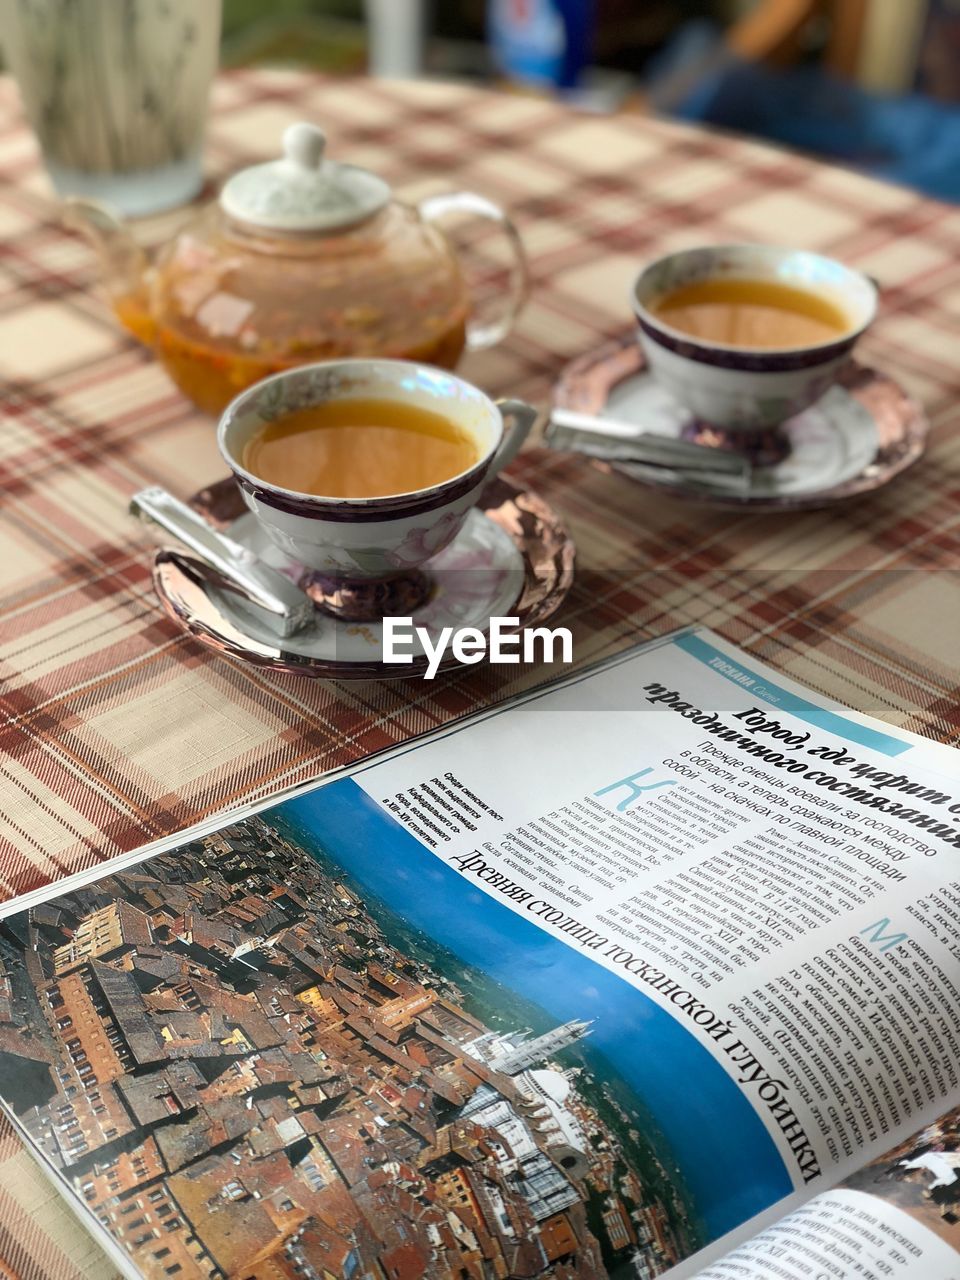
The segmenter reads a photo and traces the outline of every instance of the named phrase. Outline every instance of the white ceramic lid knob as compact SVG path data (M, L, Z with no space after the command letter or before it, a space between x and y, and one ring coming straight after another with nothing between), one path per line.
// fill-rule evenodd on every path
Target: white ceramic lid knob
M287 159L301 168L316 171L322 163L326 142L326 136L320 128L309 123L302 122L290 125L284 132L282 139L283 150Z

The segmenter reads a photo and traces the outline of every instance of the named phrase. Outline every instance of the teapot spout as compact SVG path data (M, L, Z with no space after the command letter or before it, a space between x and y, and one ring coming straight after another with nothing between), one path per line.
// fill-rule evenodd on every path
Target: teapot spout
M128 227L108 207L93 200L71 197L64 202L62 221L66 228L80 232L93 246L99 259L103 286L122 324L140 340L149 343L152 329L145 286L148 268L147 254L136 242Z

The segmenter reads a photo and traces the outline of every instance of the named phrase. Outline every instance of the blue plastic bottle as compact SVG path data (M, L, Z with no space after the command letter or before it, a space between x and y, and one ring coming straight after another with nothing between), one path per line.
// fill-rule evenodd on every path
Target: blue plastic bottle
M588 59L594 0L488 0L488 32L494 59L499 70L510 79L527 84L564 89L574 88Z

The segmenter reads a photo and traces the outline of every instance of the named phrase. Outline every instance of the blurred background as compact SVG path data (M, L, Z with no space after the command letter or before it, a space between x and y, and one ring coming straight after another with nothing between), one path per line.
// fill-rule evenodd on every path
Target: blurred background
M960 0L223 0L221 65L310 67L327 74L457 78L502 85L521 93L558 94L592 111L643 111L700 122L767 139L840 162L951 201L960 201ZM49 14L58 0L15 0ZM205 22L209 0L196 0L196 23ZM155 0L157 13L183 0Z
M960 200L960 0L271 0L224 0L222 58L227 66L258 64L309 66L331 73L450 77L506 83L521 92L557 93L596 111L635 110L697 120L782 143L852 165L949 200Z

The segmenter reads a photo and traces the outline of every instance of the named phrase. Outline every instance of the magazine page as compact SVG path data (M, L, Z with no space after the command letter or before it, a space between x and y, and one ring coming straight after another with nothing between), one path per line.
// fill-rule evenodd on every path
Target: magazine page
M705 632L683 633L219 829L62 887L29 908L8 905L0 929L0 1095L14 1120L97 1227L125 1252L129 1275L198 1276L575 1277L689 1275L956 1104L958 996L950 866L960 838L960 792L954 754L811 696Z
M555 938L594 962L645 996L629 1031L622 1001L605 1007L595 973L579 987L558 964L531 974L515 951L498 972L533 991L561 1016L593 1017L589 1043L613 1059L650 1107L699 1227L700 1265L732 1246L742 1224L756 1215L776 1216L842 1177L958 1100L960 1001L954 859L960 843L960 766L956 752L848 711L797 687L705 632L682 635L591 676L588 691L575 684L357 774L349 786L363 792L379 826L385 812L474 888ZM333 802L333 794L304 799L303 811ZM450 933L463 931L462 910Z
M960 1109L955 1108L846 1179L839 1187L821 1194L699 1274L697 1280L806 1280L813 1277L865 1280L960 1280Z

